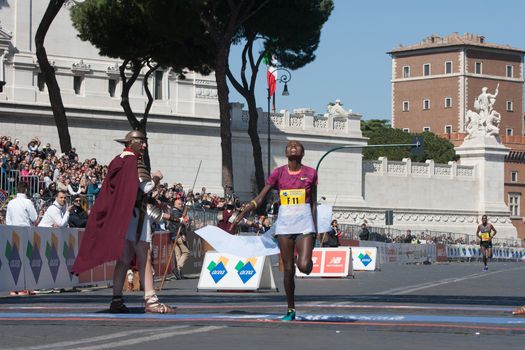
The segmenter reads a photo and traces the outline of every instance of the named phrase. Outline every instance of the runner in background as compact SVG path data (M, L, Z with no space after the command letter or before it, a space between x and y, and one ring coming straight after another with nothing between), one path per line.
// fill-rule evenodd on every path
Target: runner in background
M273 188L279 190L280 204L278 218L275 224L275 232L279 245L280 253L284 267L284 285L287 298L288 308L287 314L282 318L283 322L295 320L296 315L295 306L295 265L304 274L310 274L313 267L312 252L316 236L316 226L314 222L316 205L314 205L317 185L317 174L316 170L301 163L304 153L304 146L298 141L289 141L286 147L285 154L288 159L288 163L273 170L261 192L251 202L246 205L244 210L238 215L233 223L234 226L241 222L245 215L258 207ZM298 256L294 264L295 257L294 253L297 248Z
M478 225L476 235L480 239L480 243L484 266L483 270L484 272L488 271L487 260L492 257L492 239L496 234L496 230L492 224L488 222L487 215L482 215L482 224Z

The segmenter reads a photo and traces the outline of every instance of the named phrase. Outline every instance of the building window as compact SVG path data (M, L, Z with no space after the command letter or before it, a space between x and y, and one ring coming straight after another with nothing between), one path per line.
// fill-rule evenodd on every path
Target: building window
M425 76L429 76L431 73L431 68L430 64L424 64L423 67L423 75Z
M511 182L518 182L518 172L516 171L511 171Z
M475 62L475 74L482 74L482 63L480 62Z
M117 80L113 79L109 79L108 82L108 90L110 97L115 97L115 93L117 84Z
M507 65L506 68L506 77L511 78L513 77L513 66L511 65Z
M452 98L450 97L446 97L445 100L445 108L451 108L452 106Z
M521 193L509 193L508 198L509 203L510 215L512 217L519 217L520 215L520 201Z
M406 133L409 133L410 131L410 129L408 128L403 128L402 131Z
M452 74L452 61L446 61L445 64L445 74Z
M161 71L157 71L155 72L154 91L154 98L157 100L161 100L162 98L163 73L165 72Z
M506 110L510 112L514 111L513 110L513 102L511 101L506 101Z
M409 78L410 76L410 66L403 66L403 78Z
M451 134L452 132L452 125L446 125L444 128L446 134Z
M423 127L423 132L430 132L431 128L429 127Z
M423 109L425 110L429 110L430 108L430 101L429 99L425 99L424 101L423 99Z
M511 128L507 128L506 131L506 135L509 136L513 136L513 129Z
M403 101L403 105L402 109L404 112L409 111L409 101Z
M78 76L74 76L74 86L73 86L75 94L78 95L82 94L81 93L83 78L84 77Z
M45 90L45 79L43 73L38 73L37 76L37 86L39 91L42 92Z

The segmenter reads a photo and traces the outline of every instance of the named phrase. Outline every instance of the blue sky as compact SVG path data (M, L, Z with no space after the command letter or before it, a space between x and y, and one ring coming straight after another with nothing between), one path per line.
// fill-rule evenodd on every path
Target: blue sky
M390 119L391 113L390 97L391 59L386 53L400 44L407 45L415 44L431 34L446 35L455 32L463 33L468 32L485 36L487 43L507 44L525 50L525 30L523 26L523 20L525 13L525 1L521 0L478 1L466 0L361 0L335 0L335 9L323 29L316 60L303 68L292 72L293 76L289 84L290 96L286 97L280 96L283 86L278 86L276 104L277 110L305 107L312 108L318 113L325 113L328 102L340 99L346 108L363 115L364 119ZM266 77L265 68L259 73L257 97L258 106L266 110ZM240 66L240 48L234 48L230 57L230 66ZM244 102L243 98L231 86L230 93L230 102Z

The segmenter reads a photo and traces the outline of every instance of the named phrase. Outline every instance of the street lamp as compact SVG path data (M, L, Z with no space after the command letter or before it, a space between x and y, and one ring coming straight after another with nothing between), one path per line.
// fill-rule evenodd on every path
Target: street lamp
M271 108L270 104L271 100L270 90L268 87L267 92L268 92L267 97L268 109L267 120L268 124L267 129L267 166L268 164L267 171L268 178L271 172L271 136L270 134L271 130L270 126L271 120L271 112L270 108ZM284 83L284 88L281 96L289 96L289 93L287 84L291 79L291 73L288 69L281 67L275 67L274 72L278 72L280 71L284 72L284 75L280 76L276 79L276 83Z

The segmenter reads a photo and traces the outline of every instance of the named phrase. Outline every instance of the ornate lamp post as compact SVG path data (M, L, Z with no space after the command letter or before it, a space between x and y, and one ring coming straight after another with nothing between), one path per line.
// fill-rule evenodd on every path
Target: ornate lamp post
M267 176L269 176L271 172L271 129L270 125L271 121L271 105L270 107L271 100L270 89L268 88L267 100L268 108L267 120L268 124L267 133ZM273 70L276 72L282 71L285 75L280 76L276 79L276 83L284 83L284 88L281 96L289 96L289 92L288 89L287 84L291 79L291 73L289 70L282 67L277 67Z

